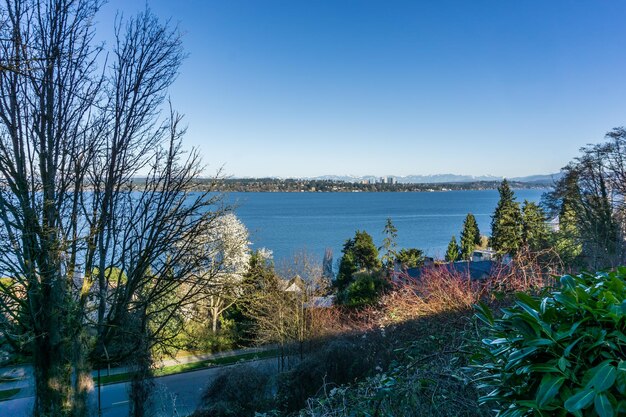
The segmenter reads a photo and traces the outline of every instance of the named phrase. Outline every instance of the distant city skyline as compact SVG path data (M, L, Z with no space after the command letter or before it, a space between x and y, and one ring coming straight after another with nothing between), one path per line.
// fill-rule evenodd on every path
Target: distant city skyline
M511 177L557 172L587 143L599 143L610 129L626 124L626 55L624 51L626 2L544 1L509 2L495 1L315 1L249 1L151 0L146 3L159 18L179 24L188 58L170 92L174 108L184 114L188 127L184 146L199 148L209 175L222 166L225 174L240 177L313 177L334 174L396 176L454 173ZM101 37L109 42L116 10L128 16L144 9L145 0L112 0L104 5L98 21Z

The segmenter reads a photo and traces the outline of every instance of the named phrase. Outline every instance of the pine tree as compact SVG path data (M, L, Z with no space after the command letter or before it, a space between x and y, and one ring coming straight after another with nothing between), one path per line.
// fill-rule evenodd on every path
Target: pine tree
M476 246L480 244L480 232L475 218L473 214L469 213L466 217L464 222L463 229L461 233L461 258L465 260L470 260Z
M535 251L540 250L546 247L549 237L549 230L546 224L546 215L542 208L535 203L525 200L522 209L522 238L523 242L530 250Z
M445 257L446 262L453 262L455 261L459 258L460 254L460 249L455 236L452 236L452 237L449 243Z
M513 254L518 250L522 243L522 216L519 204L515 200L514 192L510 188L507 180L504 179L498 189L500 195L500 199L492 218L491 227L492 231L491 240L491 246L500 254Z

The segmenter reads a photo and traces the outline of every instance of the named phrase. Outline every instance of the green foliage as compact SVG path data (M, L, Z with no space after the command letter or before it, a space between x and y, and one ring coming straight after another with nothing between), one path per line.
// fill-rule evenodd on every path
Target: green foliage
M482 402L497 406L500 417L527 416L591 416L608 417L626 415L626 363L624 353L626 349L626 268L621 267L614 271L594 274L586 273L576 276L565 275L560 278L560 287L542 296L533 296L523 293L518 294L514 307L503 309L503 318L496 318L485 304L477 306L477 317L487 325L491 337L484 340L484 348L477 357L477 378L487 394L481 398Z
M342 304L352 308L359 308L375 304L388 286L387 281L381 278L379 273L373 273L361 272L355 274L351 283L339 294L338 301Z
M582 248L581 234L578 225L575 212L573 207L566 203L559 217L559 230L553 235L553 246L560 257L566 265L577 265L581 264Z
M546 215L540 206L535 203L525 200L522 209L522 241L530 250L535 251L540 250L548 246L549 238L549 231L546 222Z
M360 272L353 275L353 280L338 296L338 302L351 308L359 308L377 303L380 297L389 287L388 281L381 277L379 272L370 273L366 272Z
M357 271L364 270L370 272L376 270L382 266L381 262L378 258L378 251L371 236L366 232L357 230L355 234L354 238L347 240L342 251L343 252L335 285L340 291L346 288L353 280L353 276Z
M391 218L388 218L385 226L383 232L384 237L382 246L378 250L383 252L381 257L382 263L387 269L393 269L393 265L394 261L397 256L397 250L396 252L397 244L397 228L393 224Z
M396 259L402 266L402 268L411 268L420 267L424 265L424 254L422 250L414 248L408 249L403 249L398 252Z
M461 251L461 258L465 260L471 260L471 257L475 249L481 242L481 238L479 229L475 218L473 214L468 213L465 219L462 232L461 233L461 243L460 247Z
M210 321L198 322L191 320L185 325L184 331L178 334L175 339L176 346L179 346L188 351L214 352L218 352L238 348L243 342L243 337L236 321L232 319L227 318L228 310L225 316L219 316L220 326L217 332L213 332Z
M378 251L375 245L374 245L372 237L365 231L357 231L354 238L352 240L348 250L353 252L357 268L371 271L382 266L378 256Z
M555 243L563 252L563 256L573 267L584 266L594 268L620 264L624 259L624 241L620 231L625 210L626 183L624 179L626 175L626 156L624 145L626 141L626 132L622 127L607 134L608 143L588 146L580 149L581 154L562 169L562 176L555 184L552 190L543 196L543 203L549 210L551 216L559 216L560 229Z
M457 245L456 237L454 236L453 235L448 245L445 257L445 260L449 262L453 262L457 260L460 256L460 248L458 244Z
M520 247L522 243L522 214L519 205L515 200L515 196L506 179L504 179L498 189L500 196L498 204L492 217L491 228L492 232L491 241L491 245L499 254L514 254Z

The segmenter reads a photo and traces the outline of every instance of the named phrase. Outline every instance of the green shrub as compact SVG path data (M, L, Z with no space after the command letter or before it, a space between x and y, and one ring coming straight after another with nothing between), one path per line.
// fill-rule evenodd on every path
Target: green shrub
M353 308L360 308L377 303L384 291L389 288L389 283L381 276L380 272L369 273L367 272L360 272L353 275L353 281L339 295L339 301L348 307Z
M486 323L491 337L483 341L485 345L477 359L478 379L488 394L482 397L481 402L497 406L498 416L507 417L538 416L590 416L609 417L626 415L626 308L626 268L621 267L614 271L594 274L584 273L575 277L567 275L560 278L560 287L541 296L531 296L520 292L514 307L503 309L503 318L496 318L484 303L477 307L477 317Z

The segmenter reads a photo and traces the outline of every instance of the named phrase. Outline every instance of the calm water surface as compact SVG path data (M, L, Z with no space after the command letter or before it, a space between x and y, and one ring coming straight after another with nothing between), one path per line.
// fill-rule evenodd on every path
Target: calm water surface
M465 216L469 212L474 213L482 234L489 234L491 216L499 198L497 190L480 191L419 192L409 193L230 193L227 200L238 205L236 213L249 229L254 248L264 247L272 250L277 261L292 257L294 253L305 250L321 260L326 248L332 248L335 260L339 258L344 241L353 236L356 229L365 230L373 236L376 245L380 246L383 238L382 231L389 216L398 230L398 247L418 247L431 256L442 256L452 235L459 236ZM538 202L545 190L515 190L517 201L527 200Z

